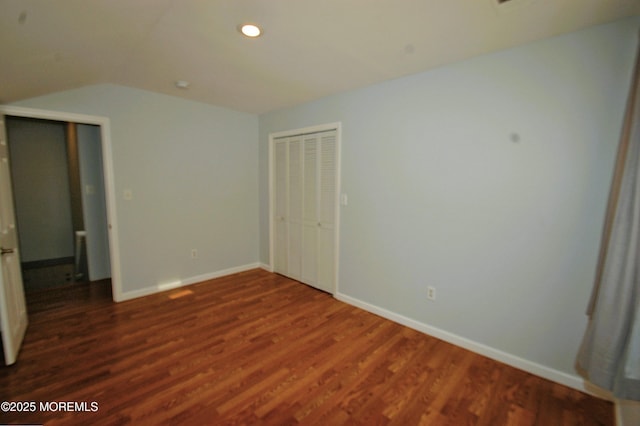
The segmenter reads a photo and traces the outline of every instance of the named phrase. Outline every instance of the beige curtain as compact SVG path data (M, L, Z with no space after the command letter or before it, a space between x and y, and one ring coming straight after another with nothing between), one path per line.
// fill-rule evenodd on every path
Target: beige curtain
M588 311L590 319L577 360L579 370L591 382L614 393L617 398L640 401L640 74L640 51L637 57L618 154L602 241L596 282Z

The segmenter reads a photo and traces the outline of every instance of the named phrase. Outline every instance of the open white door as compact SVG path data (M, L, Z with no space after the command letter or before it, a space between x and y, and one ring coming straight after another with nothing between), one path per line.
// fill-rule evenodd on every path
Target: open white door
M6 365L15 363L27 326L28 320L22 279L13 201L8 147L5 126L4 116L0 114L0 244L1 252L0 259L1 263L0 284L0 330L2 334L2 340Z

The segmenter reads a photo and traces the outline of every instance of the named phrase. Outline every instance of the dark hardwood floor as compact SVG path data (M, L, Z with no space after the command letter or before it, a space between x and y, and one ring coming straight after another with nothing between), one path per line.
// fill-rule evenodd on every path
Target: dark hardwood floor
M331 425L349 424L362 425L614 425L612 404L491 360L335 300L331 296L281 276L257 269L180 289L116 304L111 301L109 282L97 283L40 298L29 295L30 324L17 365L0 368L0 401L34 401L37 412L0 412L0 423L69 425L157 424L186 425L206 424ZM86 411L62 411L71 408Z

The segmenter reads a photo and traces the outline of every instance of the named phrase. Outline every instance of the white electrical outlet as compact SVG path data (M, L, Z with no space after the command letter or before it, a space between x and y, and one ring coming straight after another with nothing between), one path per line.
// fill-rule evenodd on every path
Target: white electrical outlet
M427 288L427 298L430 300L435 301L436 299L436 291L435 287L429 286Z
M193 259L197 259L198 257L198 253L197 249L192 249L191 252L191 258Z

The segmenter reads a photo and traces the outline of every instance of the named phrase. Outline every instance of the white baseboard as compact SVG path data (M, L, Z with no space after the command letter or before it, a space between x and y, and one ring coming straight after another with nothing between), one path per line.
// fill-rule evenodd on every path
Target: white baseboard
M588 393L604 399L612 399L609 395L603 394L585 383L584 379L576 375L571 375L534 362L474 341L417 321L396 313L349 296L341 293L336 293L334 298L403 325L463 348L511 366L538 376L580 391Z
M117 302L125 301L177 288L194 284L200 282L209 280L249 270L264 267L261 263L257 262L240 266L187 278L164 283L161 283L141 289L122 293L121 296Z
M262 264L261 262L259 267L269 272L274 272L273 267L272 269L271 265L263 263Z

